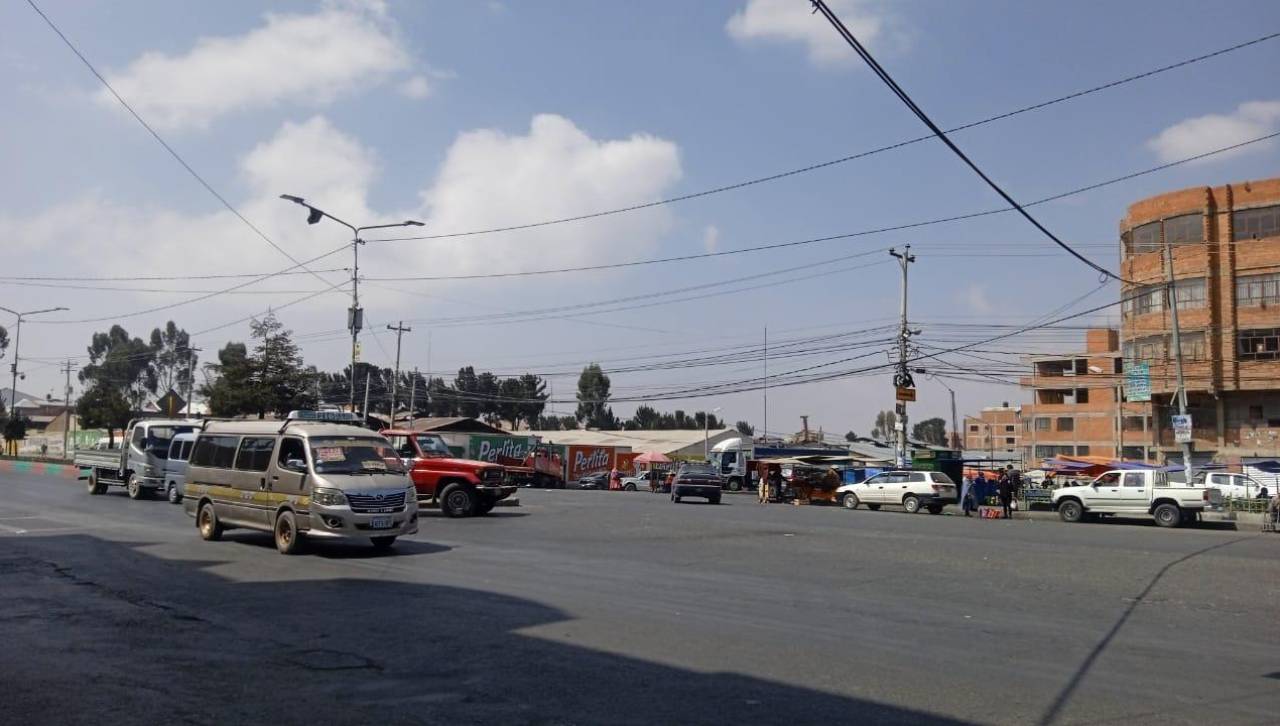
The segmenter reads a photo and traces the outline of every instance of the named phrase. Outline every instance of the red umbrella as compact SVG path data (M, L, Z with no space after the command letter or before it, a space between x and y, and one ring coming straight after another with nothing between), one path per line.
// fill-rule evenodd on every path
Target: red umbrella
M636 457L633 461L638 464L672 463L672 460L668 457L660 452L653 451L643 453Z

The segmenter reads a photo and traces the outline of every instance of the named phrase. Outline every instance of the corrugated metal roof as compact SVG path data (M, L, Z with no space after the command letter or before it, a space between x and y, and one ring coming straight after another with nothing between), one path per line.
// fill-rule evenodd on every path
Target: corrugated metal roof
M629 447L635 452L656 451L670 455L685 449L696 448L699 455L704 441L704 432L700 429L682 429L678 430L613 430L531 431L518 433L542 437L542 442L571 445ZM723 439L741 436L735 429L716 429L708 431L707 438L712 446Z

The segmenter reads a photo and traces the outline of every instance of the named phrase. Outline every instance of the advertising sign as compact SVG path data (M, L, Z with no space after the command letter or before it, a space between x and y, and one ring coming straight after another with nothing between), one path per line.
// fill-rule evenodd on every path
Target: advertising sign
M913 402L916 401L916 390L913 388L898 386L896 389L896 400L901 401L909 401Z
M1190 443L1192 440L1192 417L1189 415L1172 415L1171 418L1176 443Z
M636 473L636 466L633 460L640 455L640 452L618 452L616 455L616 466L624 476L632 475Z
M1148 362L1125 362L1125 397L1127 401L1138 402L1151 401L1150 366Z
M472 435L470 439L467 454L467 458L480 461L510 466L522 466L534 443L534 439L530 437L519 437L495 435Z
M616 458L615 449L611 447L568 445L567 481L576 481L589 474L608 473L615 466Z

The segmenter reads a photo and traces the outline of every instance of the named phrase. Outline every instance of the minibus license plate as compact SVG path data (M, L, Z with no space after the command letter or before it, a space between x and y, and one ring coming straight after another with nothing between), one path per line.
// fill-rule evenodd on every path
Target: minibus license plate
M390 528L392 525L392 518L384 516L385 517L373 517L371 520L370 527L376 529L381 529Z

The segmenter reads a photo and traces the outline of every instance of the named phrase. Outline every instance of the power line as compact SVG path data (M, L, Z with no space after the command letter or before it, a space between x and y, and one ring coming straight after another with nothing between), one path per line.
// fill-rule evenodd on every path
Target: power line
M845 163L932 139L934 135L925 135L874 149L790 170L674 197L607 210L523 224L442 234L389 238L369 241L402 241L444 239L522 230L592 219L687 201L775 181ZM1089 88L1060 96L948 129L947 133L962 131L1051 106L1137 81L1265 42L1280 37L1280 33L1272 33L1234 45Z
M1089 259L1052 233L974 163L925 113L893 79L827 6L824 0L811 0L815 8L823 14L849 44L876 74L921 121L990 187L1023 217L1064 250L1080 261L1104 276L1119 280L1119 276Z

